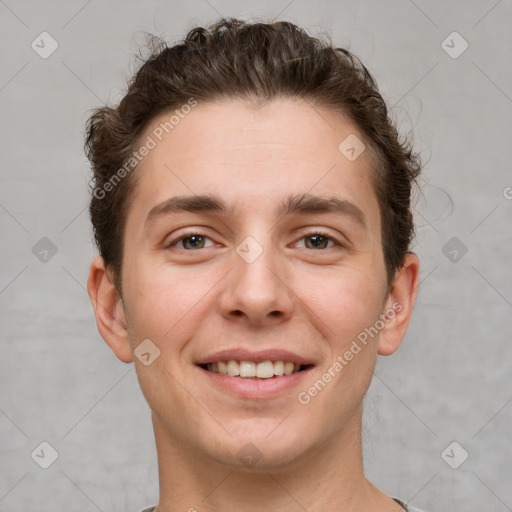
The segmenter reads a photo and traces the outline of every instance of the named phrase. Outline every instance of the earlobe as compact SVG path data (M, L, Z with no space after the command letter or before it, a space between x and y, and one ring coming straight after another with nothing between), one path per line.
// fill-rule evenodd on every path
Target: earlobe
M397 272L386 302L385 312L387 319L385 326L380 332L378 348L379 355L389 355L395 352L399 347L406 333L407 328L409 324L416 298L419 281L419 258L413 253L408 253L402 266Z
M103 257L96 257L91 264L88 282L88 290L90 299L94 309L98 331L102 337L121 361L128 363L133 361L133 355L130 345L125 313L123 303L121 297L109 275L104 263Z

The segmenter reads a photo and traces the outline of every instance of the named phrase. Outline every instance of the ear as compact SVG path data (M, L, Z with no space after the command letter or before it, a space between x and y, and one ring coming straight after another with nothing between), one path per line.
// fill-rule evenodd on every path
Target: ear
M128 363L133 361L133 354L130 346L125 314L124 307L121 297L114 284L109 271L105 266L103 258L98 257L93 260L91 266L88 281L88 290L90 299L94 309L97 327L100 334L116 355L123 362Z
M399 347L406 333L412 313L417 294L419 282L419 258L413 253L408 253L402 266L397 272L386 302L384 313L387 318L385 326L380 332L378 348L379 355L389 355L395 352Z

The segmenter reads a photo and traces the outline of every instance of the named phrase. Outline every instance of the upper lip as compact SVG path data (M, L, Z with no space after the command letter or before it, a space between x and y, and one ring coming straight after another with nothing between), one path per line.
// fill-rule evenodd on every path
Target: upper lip
M289 351L277 349L271 349L267 350L255 351L244 349L225 349L211 354L200 357L197 361L197 365L202 365L215 362L232 360L239 361L249 361L257 363L267 361L277 361L292 362L304 365L310 365L314 364L312 360Z

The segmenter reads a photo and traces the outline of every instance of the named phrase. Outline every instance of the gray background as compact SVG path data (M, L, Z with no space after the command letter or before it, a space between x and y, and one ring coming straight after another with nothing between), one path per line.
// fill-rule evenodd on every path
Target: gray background
M382 490L432 512L452 510L472 512L512 510L511 428L512 408L510 321L512 301L510 216L512 212L511 137L512 102L511 41L512 6L510 0L460 1L275 1L257 2L226 0L111 2L76 0L65 2L0 0L2 64L0 74L2 188L0 193L1 257L0 300L2 311L0 374L0 511L136 511L158 501L157 465L149 410L141 394L133 367L119 362L98 334L85 286L90 262L94 255L87 212L89 167L82 150L84 124L91 108L119 100L135 62L133 55L145 29L175 42L196 24L210 23L222 15L269 21L275 17L299 23L315 34L329 33L335 42L354 51L373 72L404 134L414 129L414 139L425 160L422 195L416 193L415 214L418 227L415 248L422 261L422 281L414 317L403 346L396 355L381 359L366 402L364 439L367 474ZM30 46L43 30L49 32L60 46L48 59L41 58ZM46 470L36 464L51 455L43 440L58 452L58 459ZM455 59L463 40L446 37L456 30L470 46ZM32 249L45 236L58 249L54 256L44 241Z

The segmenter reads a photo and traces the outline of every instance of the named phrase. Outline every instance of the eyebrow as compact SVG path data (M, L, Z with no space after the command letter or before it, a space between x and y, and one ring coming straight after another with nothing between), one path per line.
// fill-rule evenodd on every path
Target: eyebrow
M312 213L336 213L345 215L350 217L359 223L362 227L366 227L366 218L362 210L353 203L347 200L332 196L326 197L306 194L290 196L284 201L281 211L285 214Z
M283 201L278 209L277 214L282 215L321 213L336 213L346 215L359 223L362 227L366 227L366 218L362 210L353 203L347 200L332 196L319 196L308 194L293 195L289 196ZM159 218L184 211L196 213L204 213L225 214L233 213L236 205L229 207L222 198L212 195L195 195L191 196L176 196L154 206L147 215L143 224L147 225Z

